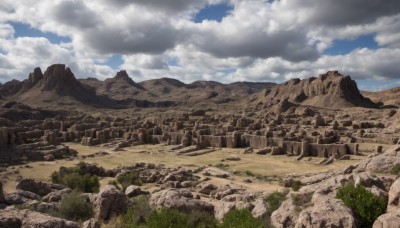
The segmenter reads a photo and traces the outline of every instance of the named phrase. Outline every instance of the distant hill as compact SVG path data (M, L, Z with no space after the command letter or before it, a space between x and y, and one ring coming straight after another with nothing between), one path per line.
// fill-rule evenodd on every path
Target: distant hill
M379 102L381 104L387 106L395 106L400 107L400 87L396 87L398 88L394 88L386 90L375 92L362 91L363 96L370 98L373 101L377 103Z
M261 103L264 108L275 108L279 106L280 111L290 108L292 106L300 105L329 108L363 107L376 107L376 104L369 99L362 96L355 81L349 76L344 76L336 71L329 71L325 74L322 74L317 77L311 77L303 80L297 79L293 79L278 85L271 89L268 89L250 98L251 103L260 105Z
M113 78L109 78L104 81L100 81L96 79L84 79L79 81L89 86L95 87L97 94L105 95L113 99L134 99L147 100L153 102L169 101L179 104L188 104L200 102L225 103L227 102L238 101L247 97L264 89L273 87L276 83L266 83L262 82L258 83L246 82L237 82L229 84L224 84L212 81L197 81L190 84L186 84L178 80L170 78L164 78L148 80L138 83L134 82L127 74L124 70L118 73Z

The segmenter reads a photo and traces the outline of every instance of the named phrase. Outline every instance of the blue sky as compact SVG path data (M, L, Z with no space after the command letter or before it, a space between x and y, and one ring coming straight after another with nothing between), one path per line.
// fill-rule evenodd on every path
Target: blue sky
M400 2L396 0L388 0L387 4L383 4L378 0L371 0L369 4L365 4L360 0L352 0L341 2L330 0L323 1L313 0L271 1L259 0L248 1L226 0L171 0L167 2L160 0L123 2L83 0L68 1L52 0L22 3L10 0L4 0L0 8L0 83L12 79L23 80L37 66L44 68L54 63L64 63L70 66L78 78L95 77L102 79L113 76L118 70L125 69L136 82L161 77L170 77L189 82L197 80L214 80L226 83L237 81L266 81L283 82L295 77L302 78L316 76L329 70L337 70L345 75L349 75L358 82L360 89L377 90L399 86L400 68L397 59L400 54ZM117 16L112 12L119 12Z

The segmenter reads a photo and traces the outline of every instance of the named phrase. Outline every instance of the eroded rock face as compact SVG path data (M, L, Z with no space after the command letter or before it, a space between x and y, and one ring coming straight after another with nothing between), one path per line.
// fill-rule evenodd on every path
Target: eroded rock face
M373 228L399 228L400 226L400 211L395 211L397 212L392 212L384 214L378 217L375 221L373 225Z
M78 228L79 226L77 223L70 221L58 218L52 217L46 214L41 213L28 210L5 209L1 211L0 216L0 227L5 227L9 228L16 227L29 227L52 228Z
M388 195L388 204L387 211L390 212L395 212L400 210L400 178L398 178L391 186Z
M31 192L39 195L40 196L44 196L54 191L64 189L64 187L60 185L49 183L42 182L34 179L26 178L19 181L16 186L16 189Z
M98 221L104 220L108 220L111 216L121 214L125 212L129 204L129 200L126 195L122 192L118 191L114 185L107 185L97 194L90 198L90 199L93 204L95 208L95 219Z
M2 183L0 181L0 204L5 202L5 197L4 196Z
M356 227L356 220L351 210L345 206L341 200L331 197L319 192L316 192L312 199L313 206L307 208L300 212L299 217L297 221L295 226L296 228L309 227L347 227L349 228Z
M194 199L192 194L189 190L185 189L166 189L168 190L163 190L153 194L151 197L149 202L152 209L156 209L162 207L171 208L183 211L191 211L195 210L209 212L207 213L214 214L214 206L211 204L204 201L198 199Z

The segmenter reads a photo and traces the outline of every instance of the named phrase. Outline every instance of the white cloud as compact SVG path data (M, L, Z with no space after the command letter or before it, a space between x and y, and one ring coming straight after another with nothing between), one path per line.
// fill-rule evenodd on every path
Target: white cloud
M120 67L127 69L132 77L139 81L159 77L173 77L188 82L196 80L217 80L223 82L229 82L241 80L262 81L282 81L294 77L304 77L316 75L331 69L337 69L358 79L382 80L398 78L399 69L395 61L400 53L400 2L396 0L388 0L384 2L377 0L350 0L346 1L330 0L284 0L276 1L254 0L116 0L73 0L69 1L55 0L3 0L0 5L0 82L11 78L24 79L33 68L37 66L44 68L51 64L61 62L71 66L77 76L106 78L115 74L112 68L103 64L114 54L123 54L124 64ZM376 50L359 49L345 55L327 56L322 54L336 39L353 39L366 34L373 34L380 48ZM42 31L70 37L71 43L52 44L46 38L13 38L14 30L8 21L22 22ZM205 20L201 23L195 23L190 20L199 10L208 4L216 4L221 2L230 3L234 8L221 22Z

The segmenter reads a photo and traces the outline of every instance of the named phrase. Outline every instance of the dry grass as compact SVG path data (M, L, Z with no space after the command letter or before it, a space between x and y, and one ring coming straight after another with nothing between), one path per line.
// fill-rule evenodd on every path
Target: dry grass
M168 150L168 147L160 144L156 145L144 145L126 148L125 151L115 152L100 146L92 147L88 147L72 143L66 143L71 148L77 150L80 154L85 155L92 154L99 151L106 151L111 154L109 155L85 159L85 162L95 163L107 169L114 168L118 166L128 166L138 162L164 164L169 167L187 167L192 169L196 167L215 165L228 157L238 157L242 160L236 161L227 161L222 164L228 164L227 169L229 172L240 171L240 174L229 179L213 178L212 182L216 184L228 184L240 187L240 186L257 191L274 191L282 188L279 184L277 180L289 174L301 174L341 168L359 162L359 158L345 161L335 161L333 164L326 166L312 164L319 160L319 158L305 159L302 161L296 161L295 157L262 155L252 154L243 154L244 149L230 149L224 148L211 153L198 156L178 156ZM51 173L58 170L60 166L65 166L69 167L73 166L79 162L79 160L70 161L61 160L50 162L32 162L28 164L33 168L18 167L21 176L25 177L29 177L44 181L49 181L49 177ZM16 177L11 176L5 185L5 192L11 192L15 190L15 186L14 182ZM101 180L102 187L109 182L109 177ZM245 175L246 169L255 175L253 178ZM253 183L246 183L242 181L248 178L252 179Z

